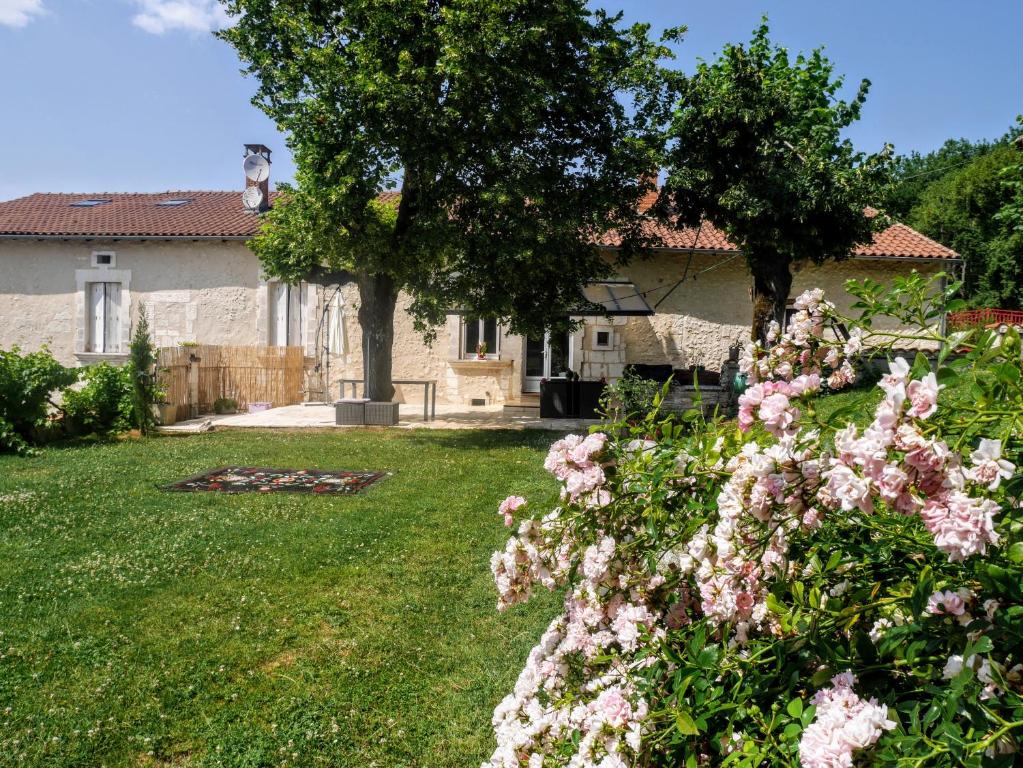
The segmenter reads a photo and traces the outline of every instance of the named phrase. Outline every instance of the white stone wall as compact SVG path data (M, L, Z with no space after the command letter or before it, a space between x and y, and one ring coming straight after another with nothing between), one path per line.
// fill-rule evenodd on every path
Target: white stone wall
M629 318L624 331L627 363L661 364L670 362L679 369L699 364L718 371L731 346L747 342L752 316L752 281L742 257L716 254L694 254L691 260L687 254L664 253L651 260L633 263L623 276L634 282L652 306L659 304L653 317ZM942 271L943 263L888 260L851 259L817 266L805 265L796 268L793 275L792 298L808 288L821 287L843 312L852 314L851 306L855 299L844 291L845 280L869 278L881 283L890 283L894 276L908 274L914 269L927 275ZM676 285L684 274L687 280Z
M61 363L73 365L99 359L126 358L128 337L136 319L140 303L145 305L155 342L162 347L184 342L232 345L266 344L257 327L257 306L261 297L259 262L243 243L216 241L113 242L0 240L0 347L18 346L30 352L46 343ZM121 324L122 354L97 355L84 352L86 314L84 285L89 282L120 282L122 286ZM93 266L92 254L96 251L115 253L115 264L107 268Z
M732 346L744 343L748 337L752 313L751 280L742 257L728 255L664 253L629 266L619 277L633 282L652 306L661 302L652 317L584 318L582 327L573 337L573 367L583 378L615 380L628 363L671 364L679 369L699 364L718 371ZM504 334L501 340L500 361L459 361L459 318L453 315L437 331L437 340L428 347L414 328L405 309L410 301L403 295L397 309L394 349L394 379L436 379L439 403L467 404L476 397L492 404L520 399L522 388L523 338ZM940 271L944 265L938 263L855 259L816 267L808 265L794 272L793 297L806 288L821 287L846 312L854 300L842 290L846 279L868 277L884 284L915 269L928 274ZM362 377L361 339L357 316L358 293L354 285L345 287L345 354L331 361L331 380ZM422 387L397 386L397 397L405 402L421 402ZM598 328L612 331L612 348L596 350L593 336ZM688 279L676 286L685 273ZM335 382L329 391L338 392Z
M125 299L122 333L125 342L141 301L146 307L156 344L167 347L182 342L252 346L268 343L267 287L256 258L242 242L98 242L16 241L0 239L0 347L34 350L46 343L62 363L70 365L125 356L83 355L85 327L84 283L97 280L120 281ZM748 339L751 314L750 279L743 260L726 255L662 253L629 266L620 277L632 281L656 310L653 317L586 318L572 340L573 368L585 378L615 380L627 363L670 364L678 368L700 365L719 370L731 347ZM438 402L464 404L478 398L492 404L518 400L522 394L523 338L503 332L498 359L481 361L459 359L459 317L451 315L428 346L406 312L410 298L402 295L396 313L393 374L396 379L436 379ZM323 308L334 289L307 286L304 345L308 356L322 365L307 387L311 397L337 397L339 378L362 378L361 330L358 321L359 296L355 285L345 285L340 292L343 303L342 338L326 370ZM845 309L853 301L841 290L845 279L869 277L883 283L914 268L926 272L939 272L943 264L859 259L796 270L792 294L820 285ZM398 386L397 397L404 402L422 402L422 386ZM117 260L104 272L92 264L94 251L114 252ZM611 330L612 344L608 350L594 347L596 329Z
M498 358L485 360L460 359L460 316L450 315L445 324L436 329L436 339L429 345L416 330L407 311L411 299L403 294L399 298L395 316L392 374L395 380L436 380L438 402L467 404L474 399L483 399L489 404L498 404L521 397L522 369L522 338L502 331ZM343 305L343 352L330 358L329 391L332 397L338 395L340 378L361 379L363 375L361 328L358 321L359 294L355 285L349 284L341 289ZM402 402L421 402L425 392L420 385L396 385L396 398ZM329 301L335 289L321 290L318 317L322 314L323 302ZM322 349L327 339L320 338L315 345ZM350 384L344 392L351 394Z
M629 318L621 317L608 318L598 317L591 317L584 320L583 328L575 335L579 342L575 368L583 379L614 381L622 376L627 360L627 353L625 337L625 328ZM596 336L599 330L610 334L610 348L597 347Z

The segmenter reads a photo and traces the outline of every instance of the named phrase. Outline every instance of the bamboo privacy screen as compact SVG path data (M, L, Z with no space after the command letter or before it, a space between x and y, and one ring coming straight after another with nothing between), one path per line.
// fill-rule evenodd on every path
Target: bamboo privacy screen
M180 347L165 347L158 350L158 367L167 401L178 408L178 418L186 418L194 414L212 412L214 401L223 398L235 400L240 410L255 402L270 402L274 407L301 402L304 377L304 350L300 347L252 347L199 345Z

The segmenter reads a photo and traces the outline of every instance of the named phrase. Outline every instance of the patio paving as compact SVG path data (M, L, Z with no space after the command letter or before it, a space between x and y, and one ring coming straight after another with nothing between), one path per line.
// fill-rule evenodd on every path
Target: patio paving
M573 419L546 419L537 417L505 414L501 405L475 407L437 404L435 420L424 421L422 403L400 404L398 428L455 429L540 429L563 432L584 431L590 426L601 422L595 420ZM332 404L300 404L273 408L263 412L228 415L208 415L159 428L163 433L189 433L203 431L211 427L218 429L275 428L285 429L312 428L350 429L359 427L335 425L335 410Z

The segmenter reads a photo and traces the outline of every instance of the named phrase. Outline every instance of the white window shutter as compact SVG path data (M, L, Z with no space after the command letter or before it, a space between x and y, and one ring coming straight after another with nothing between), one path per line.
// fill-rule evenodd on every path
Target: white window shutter
M279 284L275 282L267 284L268 316L268 330L266 342L270 346L276 346L278 316Z
M298 334L295 340L295 346L305 347L305 342L307 330L307 309L309 305L307 291L307 285L302 283L294 288L299 298L299 311Z
M278 346L286 344L287 322L287 287L284 283L275 282L268 285L270 302L269 346Z
M105 292L103 283L88 283L88 331L86 351L91 352L102 352L104 335L103 318Z
M120 352L120 307L121 285L117 283L105 283L104 317L104 346L103 351L109 353Z
M304 299L300 285L287 285L288 301L288 320L287 343L288 346L302 345L302 327Z

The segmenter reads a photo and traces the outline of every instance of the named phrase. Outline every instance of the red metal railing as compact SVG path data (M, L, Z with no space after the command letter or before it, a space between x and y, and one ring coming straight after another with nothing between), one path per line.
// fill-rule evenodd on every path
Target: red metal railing
M1004 324L1023 326L1023 311L1019 310L984 309L975 309L949 313L948 318L948 325L952 328L963 328Z

